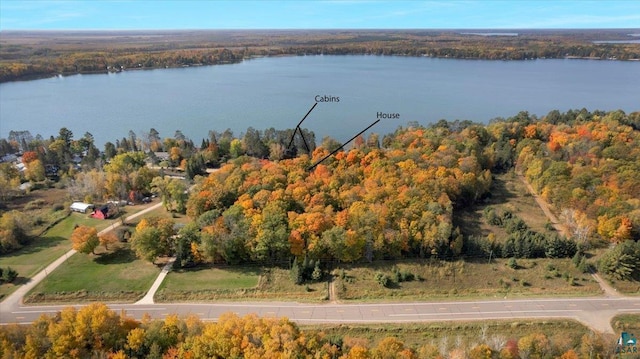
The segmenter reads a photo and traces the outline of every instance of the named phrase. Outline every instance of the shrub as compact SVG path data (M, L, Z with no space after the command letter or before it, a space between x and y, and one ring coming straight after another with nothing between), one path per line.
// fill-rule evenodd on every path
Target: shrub
M7 267L6 269L2 271L2 280L5 282L10 283L14 281L17 278L18 274L15 270L10 267Z
M319 261L317 262L316 263L314 269L311 276L312 280L317 281L321 280L323 275L321 268L320 270L320 265Z
M593 269L593 265L587 261L585 256L582 256L582 258L579 263L577 267L582 273L588 273L592 271Z
M508 267L512 268L513 269L518 269L518 265L516 260L517 259L513 257L509 259L507 263Z
M375 277L375 281L381 285L386 288L390 287L393 282L389 276L381 272L376 272Z

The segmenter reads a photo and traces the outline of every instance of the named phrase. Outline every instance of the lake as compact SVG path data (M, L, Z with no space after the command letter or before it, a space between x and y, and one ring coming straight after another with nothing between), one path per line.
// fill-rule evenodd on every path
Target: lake
M382 120L370 130L384 135L412 120L427 124L443 119L485 122L497 117L508 117L524 111L541 116L554 109L622 110L629 112L640 110L640 62L567 60L495 61L373 56L301 56L251 59L238 64L61 77L0 84L0 137L6 138L10 130L28 130L34 135L57 135L60 127L68 127L77 139L87 132L93 133L97 146L127 136L130 129L139 135L154 127L162 137L173 137L176 130L180 130L197 144L212 130L223 131L230 127L237 136L249 126L262 130L271 127L278 129L294 128L315 102L316 96L333 98L334 102L319 102L302 126L315 132L318 140L327 135L343 142L375 121L379 112L399 114L399 118Z

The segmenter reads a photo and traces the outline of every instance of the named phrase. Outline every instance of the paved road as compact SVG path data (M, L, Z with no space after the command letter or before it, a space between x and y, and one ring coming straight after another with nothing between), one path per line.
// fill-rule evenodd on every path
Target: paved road
M146 312L154 318L163 318L170 314L186 315L195 314L203 320L216 320L222 313L233 312L239 315L253 313L266 317L285 317L300 323L325 323L329 324L348 323L415 322L488 320L493 319L558 318L575 319L601 332L613 332L609 323L611 318L620 313L640 313L640 298L568 298L564 299L537 299L418 303L350 304L246 303L178 304L165 303L151 304L117 304L109 305L112 309L138 319ZM21 306L3 309L0 313L1 323L30 323L44 313L54 314L66 306Z

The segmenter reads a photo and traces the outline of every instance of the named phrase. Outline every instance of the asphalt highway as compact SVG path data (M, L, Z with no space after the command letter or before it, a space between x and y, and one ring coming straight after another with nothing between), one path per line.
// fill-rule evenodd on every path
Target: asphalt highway
M118 304L108 305L115 311L137 319L141 318L144 313L148 313L151 317L160 319L171 314L182 316L193 314L205 321L215 321L222 313L231 312L241 315L252 313L265 317L286 317L295 322L306 324L379 323L390 322L397 323L451 321L476 321L500 319L513 320L532 318L560 318L575 319L601 332L614 332L609 324L612 317L620 313L640 313L640 298L622 297L610 298L595 298L529 299L412 303L340 304L267 303L263 302L207 303L199 303ZM42 314L52 315L66 307L65 305L45 306L28 306L16 304L9 307L3 303L0 313L0 323L29 323L35 320Z

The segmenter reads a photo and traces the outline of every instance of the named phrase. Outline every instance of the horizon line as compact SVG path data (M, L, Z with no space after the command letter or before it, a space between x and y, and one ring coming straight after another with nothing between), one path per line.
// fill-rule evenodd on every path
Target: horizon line
M112 29L0 29L0 32L96 32L119 32L132 31L136 32L155 31L423 31L427 30L440 31L456 31L460 30L471 31L489 31L493 30L506 31L514 30L525 31L529 31L533 30L540 31L557 31L580 30L640 30L640 27L595 27L591 28L575 27L567 27L557 28L551 27L529 28L525 27L521 28L485 28L480 28L159 28L137 29L124 29L120 28Z

